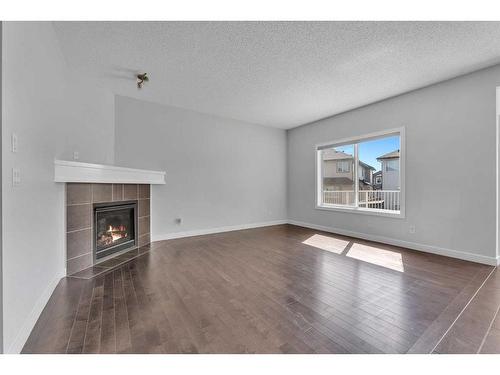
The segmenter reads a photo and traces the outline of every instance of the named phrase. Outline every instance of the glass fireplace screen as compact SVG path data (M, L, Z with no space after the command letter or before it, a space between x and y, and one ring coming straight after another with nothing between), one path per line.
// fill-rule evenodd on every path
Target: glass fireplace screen
M94 207L95 229L95 237L94 241L95 245L96 259L98 259L124 249L135 245L136 231L136 203L128 203L119 205Z

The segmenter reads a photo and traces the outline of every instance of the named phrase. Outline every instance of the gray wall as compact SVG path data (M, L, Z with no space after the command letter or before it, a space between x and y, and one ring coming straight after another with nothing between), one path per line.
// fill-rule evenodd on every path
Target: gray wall
M118 96L115 100L115 160L118 165L167 171L167 184L152 186L152 240L167 237L176 232L185 232L282 220L286 220L286 131L244 123ZM182 218L182 224L178 225L174 220L178 217Z
M79 151L81 161L113 162L113 95L87 86L68 72L51 23L41 22L3 22L2 86L3 90L2 157L3 253L3 326L4 348L6 352L18 352L22 347L34 324L60 277L65 274L64 219L64 185L54 183L54 158L72 159L73 151ZM21 170L21 185L13 188L11 174L13 166ZM19 137L19 151L15 153L10 152L10 138L14 131Z
M3 277L2 250L2 226L3 228L2 219L2 181L2 177L0 173L0 353L3 353ZM2 118L3 114L2 107L2 95L3 87L2 82L3 48L2 49L3 43L2 32L4 23L0 22L0 166L2 162L2 130Z
M500 82L500 65L428 87L332 117L288 131L288 216L290 220L328 228L341 233L356 234L413 247L471 259L493 261L496 256L496 106L495 91ZM401 219L319 210L315 209L315 144L402 126L406 127L406 219ZM409 225L416 225L416 233L409 234Z
M499 246L500 242L500 202L499 198L500 198L499 194L500 182L500 151L499 153L500 147L500 87L497 87L496 92L496 118L497 140L496 138L497 144L497 161L496 159L497 167L496 173L497 193L496 201L497 215L497 243L496 241L497 249L497 254L496 254L499 265L500 265L500 250Z

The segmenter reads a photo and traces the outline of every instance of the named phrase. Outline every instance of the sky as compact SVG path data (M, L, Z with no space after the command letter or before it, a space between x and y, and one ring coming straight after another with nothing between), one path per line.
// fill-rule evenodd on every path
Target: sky
M363 162L374 167L377 172L381 169L381 164L376 159L376 158L385 154L399 149L400 147L399 136L390 136L392 137L387 137L370 141L360 142L358 149L359 155L359 159ZM341 151L350 154L354 153L352 145L347 145L334 148L338 151Z

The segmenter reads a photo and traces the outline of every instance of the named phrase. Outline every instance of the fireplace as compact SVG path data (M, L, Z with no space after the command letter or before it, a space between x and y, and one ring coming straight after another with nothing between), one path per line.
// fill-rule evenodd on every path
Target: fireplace
M113 257L125 259L128 255L121 257L121 253L140 248L150 243L150 184L117 184L95 183L66 183L66 239L67 275L87 275L92 274L99 268L93 266L103 266L103 261ZM104 264L108 265L118 263L118 259Z
M94 204L94 251L95 259L97 260L122 250L137 246L137 201L129 201L127 202L121 202L98 204Z

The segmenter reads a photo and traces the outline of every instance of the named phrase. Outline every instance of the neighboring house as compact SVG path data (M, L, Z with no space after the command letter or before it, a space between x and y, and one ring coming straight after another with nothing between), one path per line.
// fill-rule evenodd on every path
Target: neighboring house
M331 149L327 149L322 152L323 162L323 184L325 190L354 190L353 175L353 156L349 154ZM358 172L360 190L372 190L373 172L376 169L367 164L360 161Z
M383 178L382 174L382 170L378 171L373 173L373 189L376 190L381 190L382 188L382 178Z
M382 175L382 190L400 190L400 150L395 150L395 151L388 153L377 158L377 160L381 163L382 167L381 169Z

